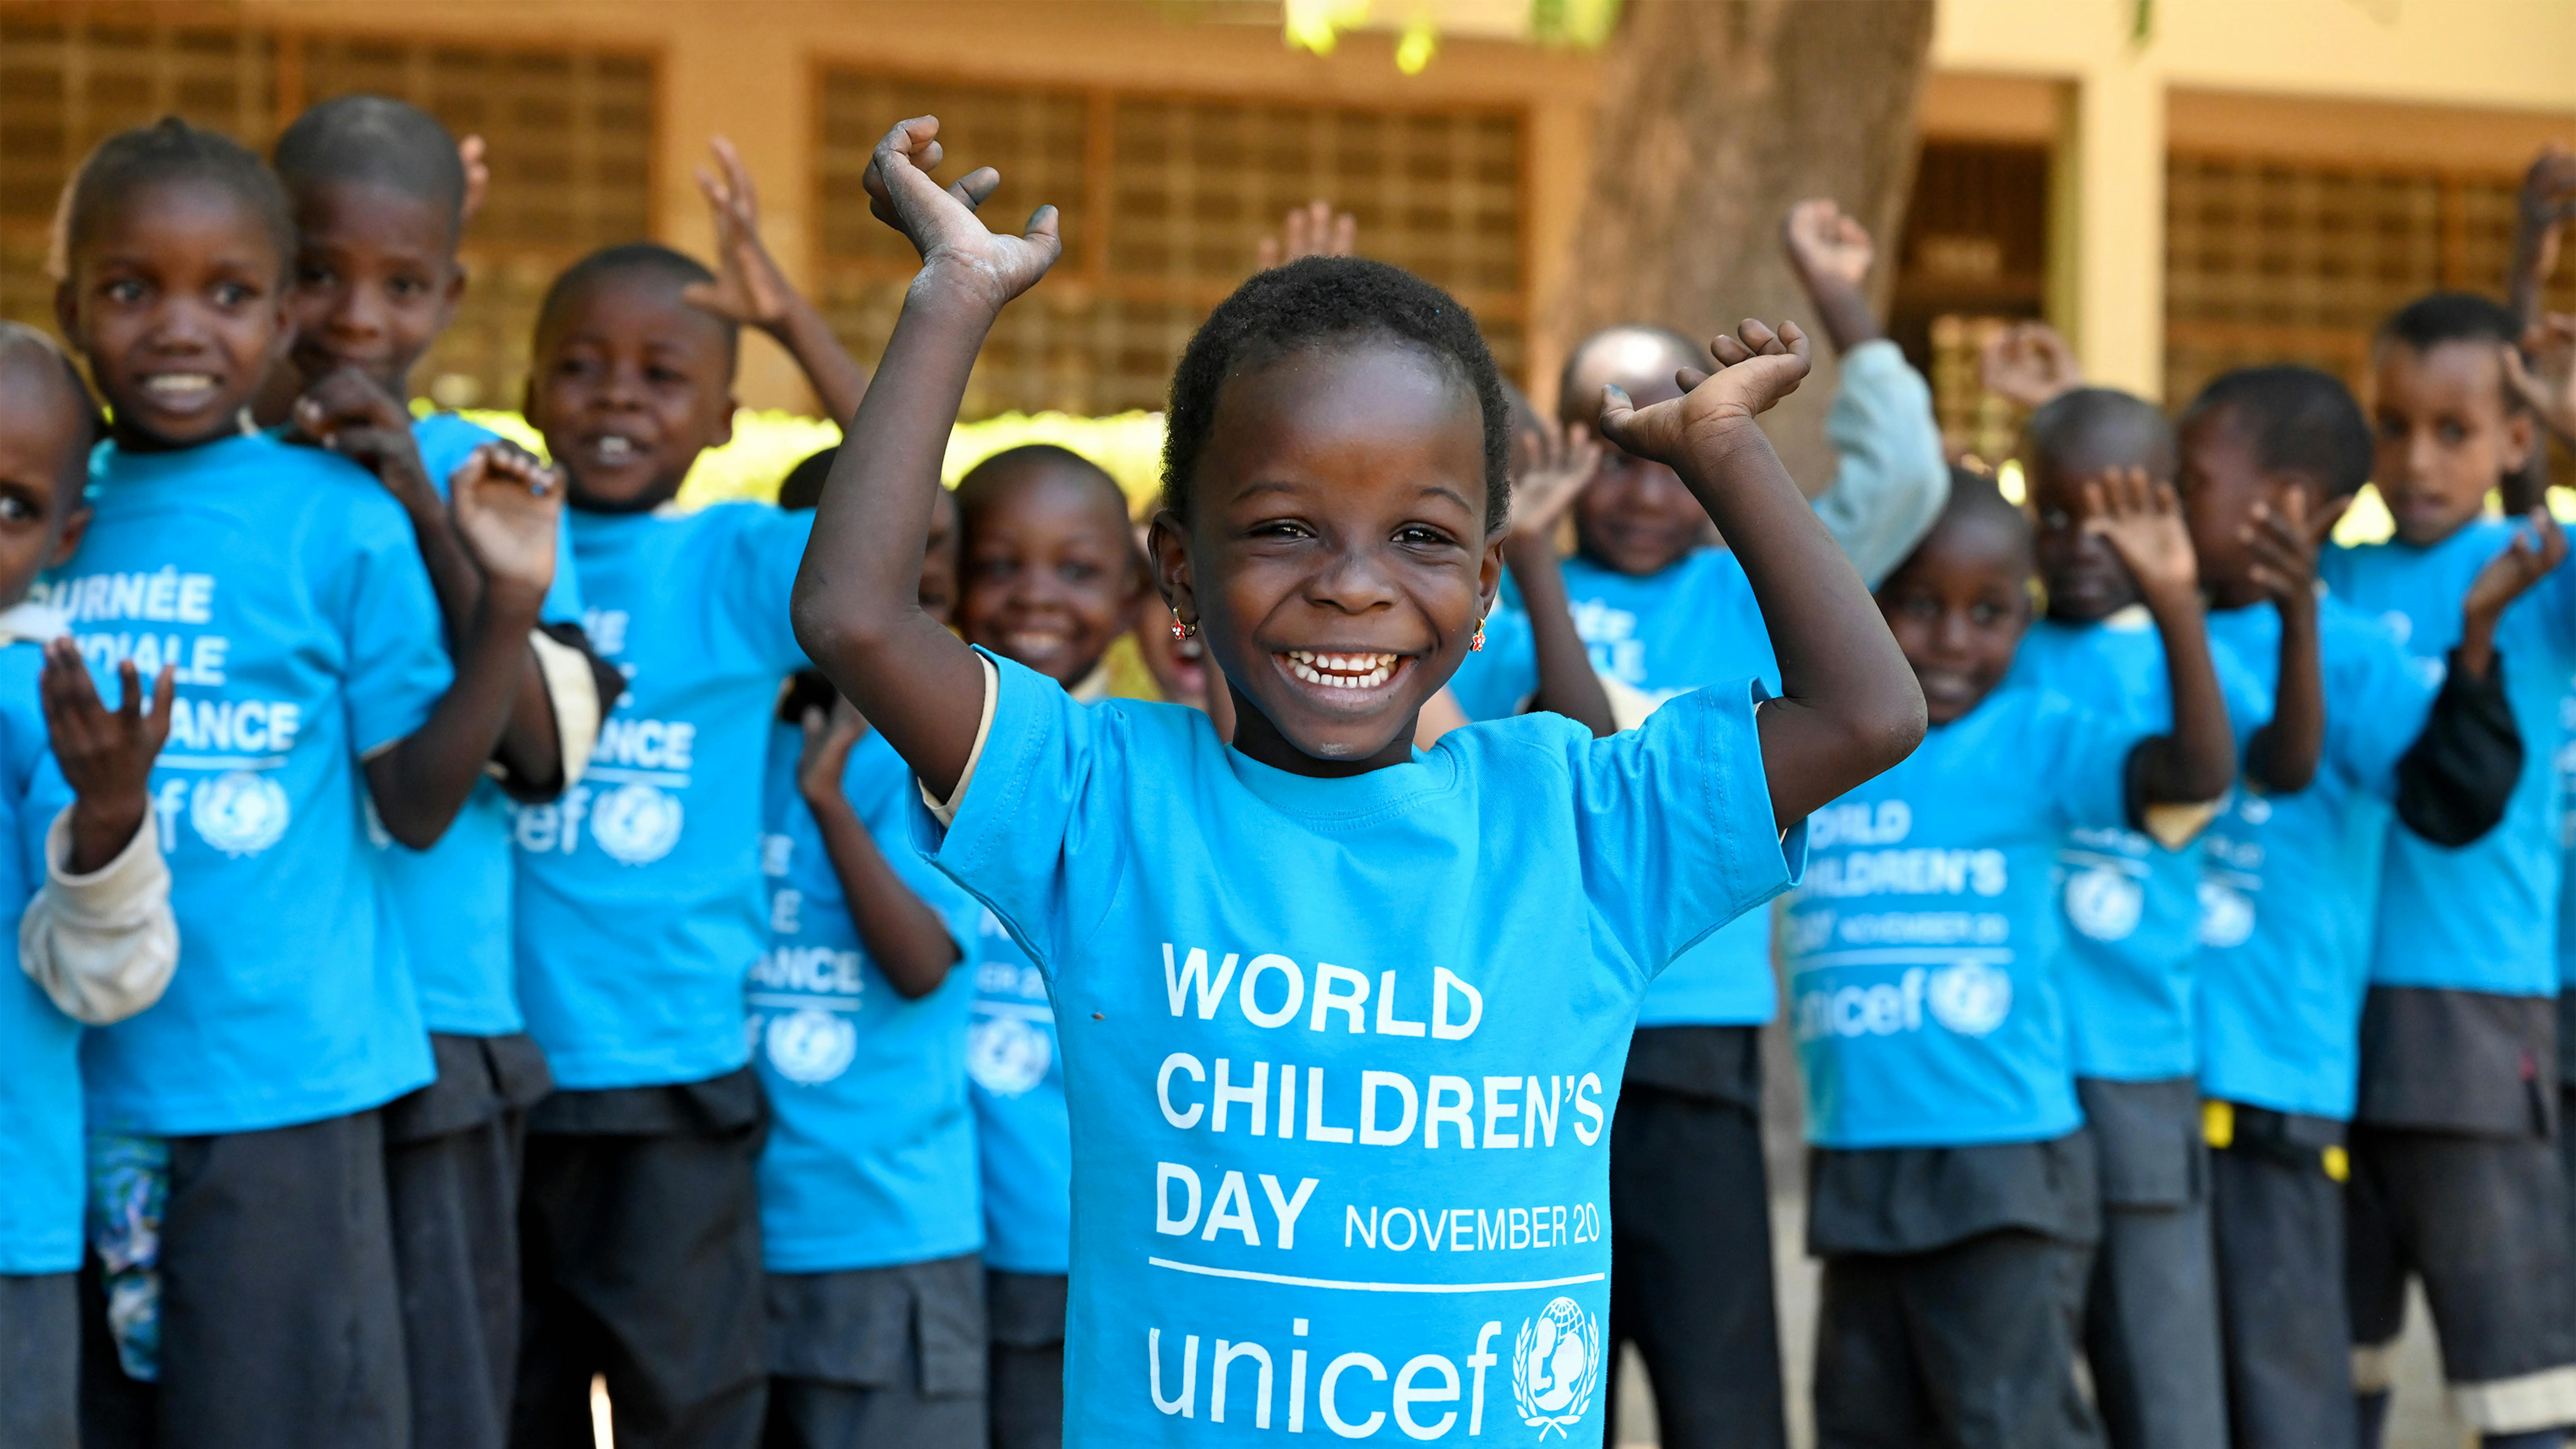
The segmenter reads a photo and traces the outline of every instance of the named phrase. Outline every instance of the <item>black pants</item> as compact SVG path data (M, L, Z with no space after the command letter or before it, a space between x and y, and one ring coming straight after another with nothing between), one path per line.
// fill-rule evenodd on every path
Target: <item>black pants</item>
M268 1131L172 1139L159 1262L161 1280L159 1379L147 1385L125 1377L106 1332L95 1259L85 1272L81 1410L86 1449L266 1449L307 1445L349 1449L401 1449L411 1443L411 1408L404 1356L380 1113L369 1112Z
M34 1275L0 1275L0 1444L16 1449L73 1449L78 1442L77 1379L80 1356L80 1315L76 1272Z
M2233 1449L2296 1449L2353 1444L2356 1434L2346 1300L2343 1189L2327 1172L2324 1148L2341 1145L2342 1124L2236 1106L2231 1146L2212 1154L2212 1215L2226 1375L2229 1433Z
M754 1170L764 1131L756 1109L749 1120L692 1124L674 1119L656 1131L567 1133L544 1130L543 1115L566 1097L610 1097L608 1093L563 1093L540 1107L539 1128L528 1137L522 1219L525 1296L524 1334L511 1442L521 1449L562 1449L591 1443L589 1383L604 1374L622 1449L750 1449L760 1441L767 1385L762 1265Z
M2030 1232L2006 1228L1939 1249L1900 1255L1837 1254L1825 1258L1815 1383L1818 1449L2087 1449L2100 1442L2090 1410L2079 1394L2074 1369L2078 1324L2093 1250Z
M986 1406L986 1289L979 1258L968 1254L945 1259L854 1271L769 1275L765 1286L771 1372L762 1449L971 1449L988 1438Z
M1063 1366L1069 1278L1062 1275L1039 1275L987 1270L986 1284L990 1347L988 1374L988 1402L991 1449L1060 1449L1063 1426Z
M1612 1123L1610 1172L1613 1259L1609 1346L1614 1364L1620 1343L1636 1343L1652 1384L1661 1443L1669 1449L1770 1449L1787 1444L1775 1306L1769 1199L1758 1114L1730 1102L1662 1090L1630 1079ZM1616 1443L1616 1394L1605 1412L1607 1442Z
M2077 1085L2101 1171L2102 1235L2088 1292L2084 1344L2107 1441L2115 1449L2199 1449L2225 1439L2225 1395L2200 1093L2192 1077L2131 1082L2078 1078Z

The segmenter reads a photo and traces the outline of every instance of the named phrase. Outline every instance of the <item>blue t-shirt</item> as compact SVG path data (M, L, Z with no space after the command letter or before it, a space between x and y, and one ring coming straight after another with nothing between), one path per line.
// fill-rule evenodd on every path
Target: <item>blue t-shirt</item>
M1656 704L1706 685L1751 676L1776 693L1779 671L1749 582L1732 550L1704 547L1647 578L1627 575L1578 556L1561 565L1572 617L1596 671ZM1734 921L1675 962L1652 984L1639 1013L1639 1026L1759 1024L1776 1011L1770 912L1752 912ZM1538 688L1535 643L1525 611L1498 607L1487 629L1489 645L1450 682L1453 694L1473 720L1514 714Z
M2306 788L2289 795L2264 794L2247 781L2203 837L2198 999L2203 1091L2210 1096L2284 1112L2348 1120L2357 1088L2359 1022L2397 764L2424 726L2435 692L2384 630L2331 596L2321 600L2318 627L2326 715L2323 748L2316 775ZM2209 629L2270 691L2277 679L2281 619L2273 605L2262 604L2210 614Z
M2559 710L2576 667L2576 565L2564 564L2506 609L2496 629L2496 646L2504 662L2506 694L2524 742L2525 764L2501 824L2481 839L2456 849L2429 843L2398 823L2390 828L2371 971L2373 984L2530 996L2558 993L2557 914L2563 867L2558 837L2557 754L2566 737ZM2509 544L2517 524L2488 518L2470 523L2443 542L2420 548L2397 541L2326 551L2319 571L2342 602L2388 627L2428 685L2439 684L2462 630L2461 603L2480 569Z
M1015 1273L1063 1275L1069 1271L1071 1196L1070 1128L1056 1026L1044 976L990 911L982 911L976 969L977 991L968 1037L967 1059L984 1205L984 1260L988 1267Z
M428 851L415 851L394 841L378 827L373 833L420 994L424 1021L433 1032L491 1036L513 1033L524 1028L512 980L510 940L513 868L510 852L510 800L497 784L488 778L478 782L448 829ZM454 414L438 413L414 421L413 433L428 474L442 499L449 494L450 476L475 449L498 436ZM546 623L579 623L581 608L566 510L557 548L557 566L540 614ZM444 639L443 620L435 615L422 625Z
M1461 728L1407 763L1341 779L1272 770L1224 747L1194 710L1120 700L1077 706L1051 681L999 660L1000 693L970 788L945 837L918 814L937 861L995 912L1048 976L1057 1010L1074 1144L1073 1281L1066 1352L1065 1423L1073 1446L1252 1441L1266 1429L1475 1434L1545 1421L1593 1435L1608 1394L1607 1130L1639 998L1667 961L1790 883L1804 833L1775 834L1748 682L1699 691L1607 741L1548 714Z
M2059 852L2064 948L2071 958L2064 980L2077 1076L2136 1082L2190 1076L2198 1068L2192 969L2196 958L2202 851L2197 839L2174 851L2114 817L2076 826ZM2170 682L2161 638L2142 605L2089 625L2037 621L2026 635L2005 684L2051 690L2091 710L2123 714L2146 736L2172 729ZM2271 716L2269 693L2226 647L2213 640L2210 653L2238 747Z
M0 991L0 1161L0 1274L49 1274L77 1271L83 1256L82 1217L86 1186L79 1050L82 1027L58 1008L24 971L13 969ZM0 645L0 910L11 925L10 944L15 963L15 926L45 877L44 833L72 796L53 760L38 693L42 646L23 640Z
M2083 1121L2074 1093L2055 872L2068 830L2117 828L2124 817L2124 762L2147 733L2131 716L2088 710L2048 690L2004 686L1959 720L1932 729L1910 759L1810 817L1808 877L1791 896L1783 924L1790 974L1791 1024L1804 1068L1810 1141L1837 1150L2046 1140L2072 1131Z
M784 678L807 663L792 633L788 600L813 517L756 504L720 504L689 515L574 513L572 531L591 647L625 674L628 687L608 712L584 778L555 802L515 810L519 868L515 944L521 1005L560 1088L590 1090L698 1082L742 1068L749 1056L741 1018L745 978L768 944L759 854L770 723Z
M131 657L146 681L166 663L178 667L172 730L150 776L161 844L169 855L181 964L160 1002L129 1020L86 1035L82 1052L92 1129L163 1135L245 1132L308 1122L375 1107L432 1079L432 1064L412 973L365 833L362 758L407 736L424 723L452 680L434 599L407 517L371 475L335 455L258 433L165 453L135 454L104 444L92 460L93 519L74 558L39 589L61 611L111 699L116 662Z
M973 1252L981 1243L973 1120L966 1099L967 1016L975 991L973 947L983 908L913 850L907 817L911 770L873 729L852 749L843 778L844 793L898 876L944 920L962 955L941 986L916 1001L900 996L861 942L818 826L795 785L803 732L783 723L771 731L763 866L770 881L770 946L751 970L746 998L754 1061L774 1112L758 1175L765 1266L778 1273L838 1272L933 1260Z
M2557 750L2560 820L2559 844L2563 855L2561 906L2558 925L2560 993L2576 990L2576 912L2566 908L2568 882L2576 882L2576 692L2560 700L2562 741ZM2570 1060L2570 1044L2562 1044L2561 1060Z

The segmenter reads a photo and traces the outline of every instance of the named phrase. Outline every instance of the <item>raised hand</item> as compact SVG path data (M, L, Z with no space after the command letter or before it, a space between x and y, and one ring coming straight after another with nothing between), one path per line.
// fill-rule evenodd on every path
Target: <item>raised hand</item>
M450 500L454 526L484 578L488 601L499 591L502 604L524 610L532 616L551 584L557 563L556 550L564 488L560 474L514 444L498 439L478 447L450 478Z
M2534 508L2528 516L2528 529L2517 529L2510 544L2481 568L2463 602L2463 613L2472 619L2495 620L2504 608L2565 561L2569 546L2563 529L2545 508Z
M1777 331L1749 317L1739 324L1739 336L1718 335L1710 345L1719 368L1712 373L1684 367L1675 374L1684 395L1640 409L1615 385L1606 387L1598 423L1603 437L1626 452L1680 468L1698 451L1722 446L1729 435L1794 391L1809 370L1810 343L1795 323L1783 322Z
M85 875L106 866L123 850L149 809L149 772L170 730L175 691L175 667L165 665L156 677L147 711L136 666L130 658L119 663L121 703L113 712L103 705L75 641L63 636L48 643L39 683L40 701L56 761L74 792L71 873Z
M1510 468L1512 490L1508 531L1512 542L1552 543L1559 524L1599 465L1606 448L1580 423L1562 427L1544 419L1536 429L1522 431L1516 436Z
M2533 325L2522 338L2520 348L2508 345L2500 349L2509 385L2557 436L2576 445L2576 316L2552 312ZM2531 363L2525 363L2523 352L2531 354Z
M1290 210L1283 220L1282 236L1265 235L1257 242L1257 265L1262 271L1311 256L1351 256L1355 250L1356 222L1352 214L1336 212L1328 201L1317 199L1303 207Z
M801 719L802 741L796 777L800 794L810 805L842 798L843 781L850 752L867 734L868 723L845 697L841 699L827 712L821 707L808 708Z
M1984 388L2025 409L2035 409L2062 393L2084 385L2080 364L2065 338L2043 322L2028 321L2011 324L1990 337L1980 352L1980 376Z
M2250 521L2239 534L2252 557L2249 578L2283 611L2314 607L2316 564L2326 540L2351 504L2350 495L2332 501L2310 518L2305 490L2294 488L2285 490L2279 510L2257 501Z
M1057 208L1040 205L1020 236L993 233L974 213L999 184L999 173L990 167L976 169L943 190L928 176L944 156L936 138L940 122L933 116L900 121L879 144L862 179L871 199L871 213L906 236L922 259L924 280L936 274L972 288L996 311L1039 280L1062 252Z
M1856 290L1863 285L1874 262L1874 245L1868 231L1830 199L1816 198L1799 202L1789 210L1783 224L1783 240L1790 259L1808 290L1812 293L1821 285L1838 285Z
M2133 576L2147 604L2158 613L2175 604L2197 598L2197 565L2184 515L2173 487L2137 468L2110 471L2083 484L2086 513L2081 528L2108 541Z
M318 380L296 401L291 417L298 435L365 468L402 502L417 502L431 485L411 430L411 417L401 403L356 367L344 365Z
M2555 269L2563 226L2576 215L2576 155L2553 141L2531 163L2520 189L2517 203L2519 239L2525 244L2523 260L2530 282L2543 283Z
M688 303L737 323L774 333L785 325L795 291L766 249L759 230L759 208L755 185L734 144L720 135L711 141L715 167L699 167L695 174L699 188L708 201L716 224L719 273L716 282L690 284L682 293Z
M478 133L464 138L458 144L459 159L464 172L465 184L460 210L460 224L471 221L483 205L490 183L490 171L486 159L486 143Z

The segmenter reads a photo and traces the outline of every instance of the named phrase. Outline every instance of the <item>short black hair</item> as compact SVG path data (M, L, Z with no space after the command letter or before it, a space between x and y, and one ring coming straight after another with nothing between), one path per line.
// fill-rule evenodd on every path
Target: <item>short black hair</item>
M1670 327L1646 323L1627 323L1604 327L1585 336L1570 349L1560 379L1560 398L1571 399L1578 373L1586 359L1597 347L1616 338L1637 337L1649 339L1671 350L1678 359L1705 370L1712 359L1703 344ZM1589 406L1596 411L1599 400L1595 397Z
M1027 443L1004 449L978 462L961 477L954 490L961 510L979 507L996 485L993 480L1016 466L1038 464L1063 468L1095 485L1105 501L1111 503L1123 519L1130 510L1125 493L1112 475L1094 461L1069 448L1051 443Z
M2374 341L2400 344L2421 355L2445 344L2518 344L2525 328L2522 320L2512 309L2482 294L2446 290L2428 294L2403 306L2381 323ZM2526 406L2499 362L2497 373L2507 412L2520 412Z
M2177 447L2173 427L2155 405L2123 390L2101 387L2078 387L2058 395L2032 413L2025 432L2034 456L2025 461L2035 471L2044 470L2059 478L2080 479L2114 468L2141 468L2157 478L2170 479L2177 469Z
M63 229L65 267L76 270L78 256L109 214L144 187L175 181L207 181L226 189L251 210L268 235L277 253L280 283L289 275L295 250L295 231L287 198L274 173L255 154L223 134L170 115L149 126L119 132L100 142L83 161L67 192Z
M1513 428L1498 369L1469 311L1442 289L1394 266L1360 257L1309 257L1255 274L1215 309L1193 334L1173 374L1167 408L1162 505L1185 522L1190 518L1190 484L1214 422L1218 394L1229 375L1301 349L1386 341L1427 353L1476 398L1482 418L1487 490L1485 524L1489 534L1503 526L1509 511L1508 453Z
M106 423L80 371L67 352L46 333L22 323L0 320L0 368L28 362L59 375L67 400L81 417L82 433L74 454L74 465L80 477L85 477L89 450L106 432Z
M691 283L714 283L717 279L711 270L686 254L653 242L631 242L604 247L575 261L551 283L541 302L534 332L541 337L556 320L561 309L586 286L611 278L631 274L653 275L669 283L675 295ZM709 322L721 327L729 349L738 345L739 325L713 312L702 312Z
M451 246L462 227L467 180L455 137L428 112L397 99L360 94L336 97L310 107L280 134L272 153L276 173L290 190L306 184L353 183L376 185L437 206L449 218Z
M2256 465L2265 472L2295 472L2311 477L2330 499L2354 493L2370 479L2374 462L2374 436L2357 402L2341 380L2316 368L2286 364L2231 370L2210 382L2183 413L2182 426L2219 415L2253 446Z
M777 496L777 506L786 511L807 511L817 507L840 449L836 442L807 456L794 465L781 481Z

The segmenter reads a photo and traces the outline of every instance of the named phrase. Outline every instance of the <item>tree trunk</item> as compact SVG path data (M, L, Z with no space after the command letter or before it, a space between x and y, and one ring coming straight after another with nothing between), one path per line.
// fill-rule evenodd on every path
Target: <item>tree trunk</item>
M1872 296L1883 316L1898 260L1898 232L1915 163L1917 102L1931 34L1932 0L1629 0L1605 53L1591 179L1555 324L1567 347L1596 328L1624 322L1659 322L1701 340L1748 317L1797 320L1815 340L1816 371L1765 420L1766 430L1802 486L1812 494L1830 483L1834 464L1822 430L1837 376L1829 347L1782 253L1778 229L1790 205L1809 196L1831 197L1869 229L1878 246Z

